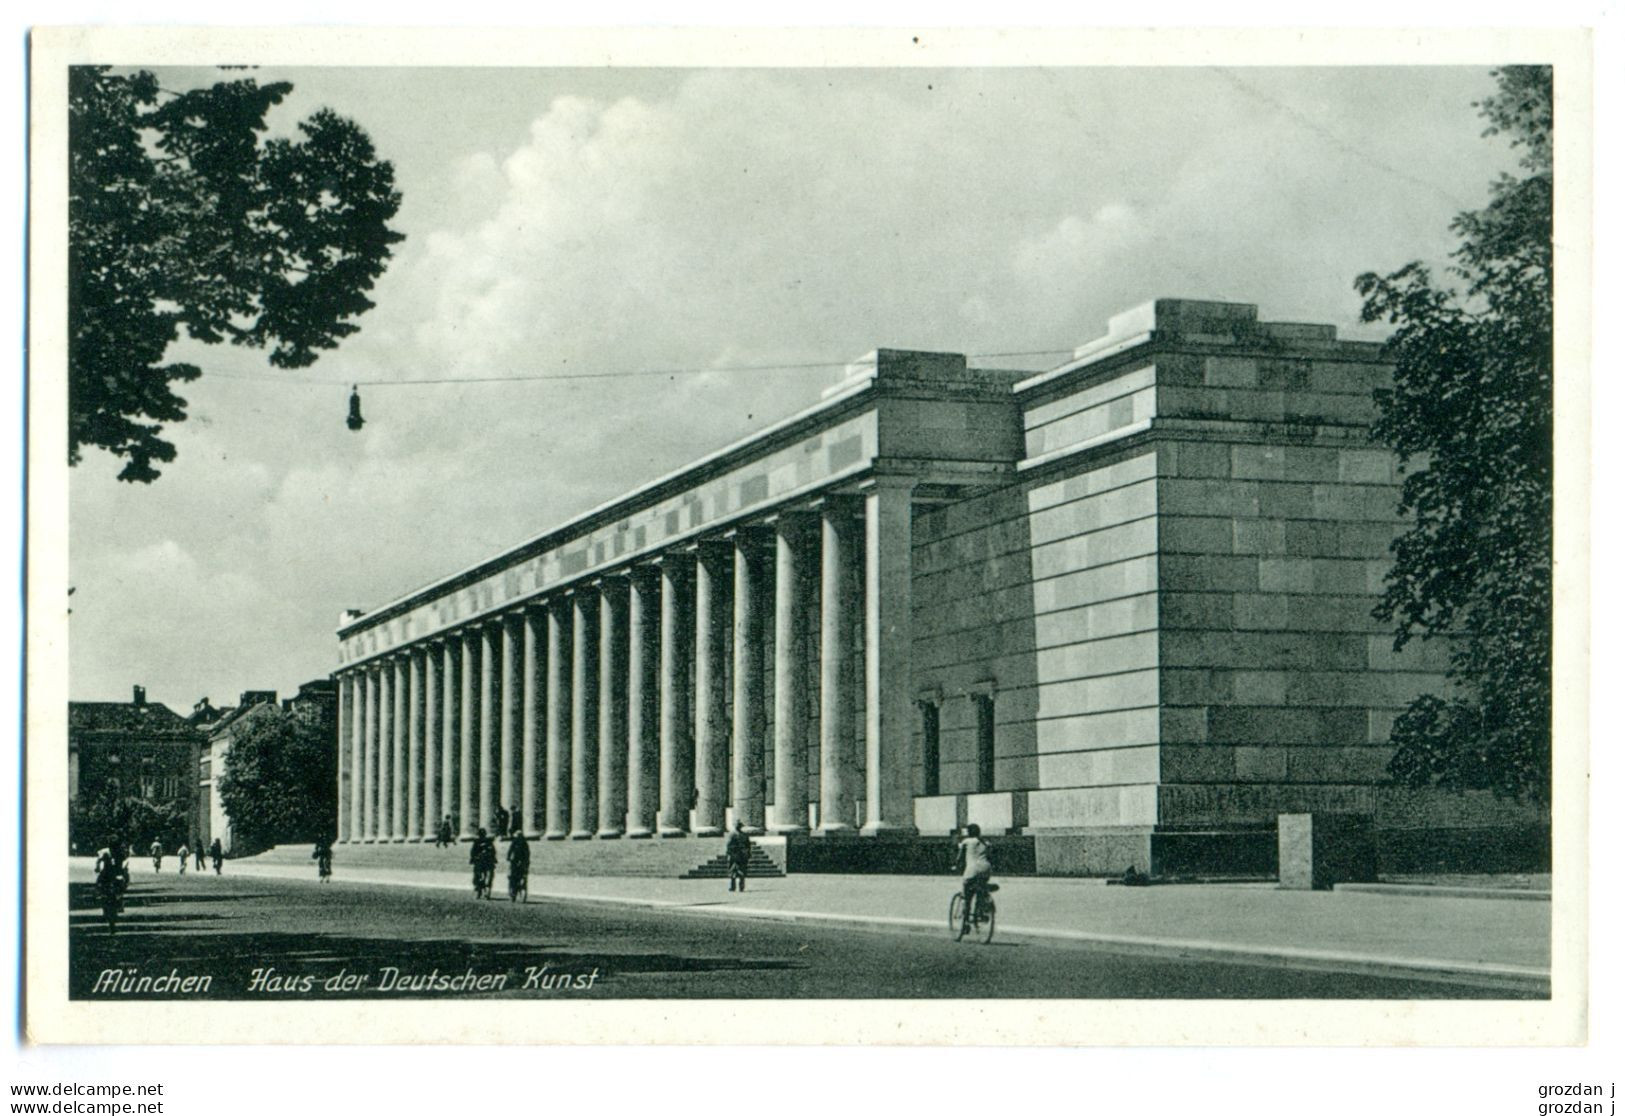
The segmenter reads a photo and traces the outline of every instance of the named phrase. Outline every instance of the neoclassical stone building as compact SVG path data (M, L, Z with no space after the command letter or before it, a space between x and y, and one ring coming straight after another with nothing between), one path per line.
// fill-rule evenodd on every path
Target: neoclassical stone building
M905 863L907 848L970 820L1006 838L1041 873L1267 870L1280 812L1364 813L1403 860L1437 848L1540 847L1539 820L1480 797L1408 792L1384 785L1391 720L1416 693L1443 686L1444 657L1432 644L1393 652L1391 633L1371 618L1397 525L1395 459L1368 439L1374 395L1392 376L1375 344L1339 341L1332 326L1261 322L1253 305L1162 299L1113 318L1108 334L1043 374L972 368L957 354L882 349L850 366L816 406L474 567L341 623L339 837L350 842L427 841L448 815L465 838L506 810L531 835L585 841L719 834L732 822L789 838L792 863Z

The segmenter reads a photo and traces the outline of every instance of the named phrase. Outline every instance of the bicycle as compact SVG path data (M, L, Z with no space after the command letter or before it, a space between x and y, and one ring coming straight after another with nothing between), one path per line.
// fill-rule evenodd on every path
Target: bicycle
M528 902L528 872L510 871L508 884L510 900L517 902Z
M474 891L476 899L484 898L488 900L491 896L494 875L494 866L479 865L474 868Z
M949 911L949 926L954 941L962 940L969 930L984 944L990 943L993 937L995 925L996 906L991 893L999 889L997 884L989 884L973 892L973 904L970 920L965 919L963 888L954 891L951 899Z

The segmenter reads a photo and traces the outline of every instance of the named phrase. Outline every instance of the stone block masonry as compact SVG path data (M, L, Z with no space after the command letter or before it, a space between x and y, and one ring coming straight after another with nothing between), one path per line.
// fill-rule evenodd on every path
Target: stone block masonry
M969 822L1029 839L1039 872L1275 870L1279 814L1358 815L1422 851L1436 829L1474 835L1437 846L1468 850L1487 835L1537 832L1543 818L1432 792L1399 794L1385 784L1392 721L1416 694L1442 690L1447 657L1436 644L1393 651L1390 633L1370 616L1388 567L1400 481L1392 456L1369 440L1376 391L1392 380L1378 345L1339 341L1332 326L1262 322L1249 304L1162 299L1113 318L1107 335L1040 375L971 368L960 355L880 349L851 365L816 406L511 550L371 612L347 615L339 634L346 714L338 741L350 841L425 841L449 813L462 836L509 810L532 835L641 846L639 838L713 835L736 822L800 842L871 841L865 852L805 856L804 864L912 865L932 858L910 846Z

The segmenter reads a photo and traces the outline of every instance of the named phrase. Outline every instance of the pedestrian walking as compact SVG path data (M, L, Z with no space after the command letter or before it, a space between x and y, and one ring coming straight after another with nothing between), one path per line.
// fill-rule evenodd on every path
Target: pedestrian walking
M324 883L330 882L332 871L332 862L333 854L332 843L326 836L317 840L312 856L318 862L318 876L319 882Z
M160 872L164 853L162 844L159 839L155 839L152 843L149 852L152 858L155 874Z
M195 857L195 864L196 870L200 873L204 870L205 864L205 845L201 836L196 836L192 845Z
M734 830L729 836L726 846L726 854L728 865L729 891L744 891L752 844L744 831L742 822L736 820Z
M210 855L214 870L217 876L221 874L224 855L222 845L220 840L217 836L212 842L210 846Z
M186 874L189 858L190 860L191 850L184 841L178 848L179 873L182 877Z

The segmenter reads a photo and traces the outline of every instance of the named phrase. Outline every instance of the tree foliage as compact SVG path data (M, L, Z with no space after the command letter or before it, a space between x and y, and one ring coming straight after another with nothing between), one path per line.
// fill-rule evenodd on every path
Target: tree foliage
M116 793L109 786L95 796L71 806L69 820L70 842L80 855L86 855L102 847L111 847L120 842L130 845L137 855L145 854L155 838L170 854L191 836L187 832L189 817L187 812L169 803L157 803Z
M1394 389L1379 393L1380 416L1373 434L1396 451L1405 470L1400 508L1410 525L1393 545L1395 561L1375 616L1396 626L1395 650L1417 637L1449 640L1451 693L1419 697L1397 720L1390 740L1397 748L1389 771L1405 784L1494 790L1498 794L1547 802L1550 782L1553 443L1552 76L1548 67L1507 67L1494 71L1496 92L1478 105L1490 135L1504 135L1520 153L1521 176L1504 175L1492 184L1487 207L1458 215L1450 227L1461 238L1450 269L1465 289L1435 286L1427 268L1414 262L1385 277L1367 273L1357 279L1365 321L1385 321L1396 327L1387 347L1395 364Z
M258 850L277 844L311 842L319 836L333 837L336 831L336 756L333 720L308 704L288 710L271 706L247 719L233 738L218 785L219 796L232 826L233 851Z
M300 139L265 139L267 113L291 91L292 85L240 79L179 93L163 91L152 73L114 74L105 67L74 67L69 76L69 461L76 465L86 445L126 458L119 479L150 483L176 452L160 435L164 424L185 420L187 404L169 386L201 375L196 365L164 359L183 326L192 339L268 349L271 365L305 367L359 328L353 320L374 305L366 296L402 236L387 226L400 204L391 164L378 159L368 136L354 123L324 108L299 124Z

